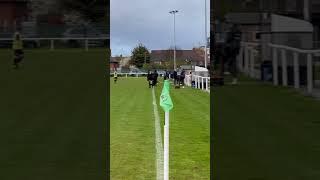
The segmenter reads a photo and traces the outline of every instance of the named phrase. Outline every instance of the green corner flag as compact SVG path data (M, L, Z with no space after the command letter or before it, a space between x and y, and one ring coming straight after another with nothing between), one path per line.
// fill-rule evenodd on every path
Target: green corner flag
M163 109L165 112L169 112L173 107L173 104L169 93L170 89L170 82L169 80L165 80L164 83L162 91L160 98L160 105Z

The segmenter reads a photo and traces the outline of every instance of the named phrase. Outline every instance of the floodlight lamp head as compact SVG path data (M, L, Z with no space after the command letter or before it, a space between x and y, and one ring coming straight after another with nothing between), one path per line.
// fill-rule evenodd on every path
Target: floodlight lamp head
M174 11L170 11L169 13L174 14L178 12L178 10L172 10Z

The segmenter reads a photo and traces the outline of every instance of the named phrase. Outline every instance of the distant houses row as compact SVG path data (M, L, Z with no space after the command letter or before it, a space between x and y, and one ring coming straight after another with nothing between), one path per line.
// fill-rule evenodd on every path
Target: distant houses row
M70 24L66 21L64 12L59 6L58 1L37 1L41 4L40 2L44 3L43 7L33 7L37 5L31 3L35 1L27 0L0 0L0 38L9 38L4 36L9 35L17 30L29 32L31 28L37 36L45 37L59 37L69 28ZM101 13L102 17L106 15L109 16L109 13L105 10L110 8L104 6L105 2L103 0L99 0L94 3L101 4L94 11L97 13ZM110 32L106 32L109 27L109 22L102 21L98 23L95 23L94 27L100 31L104 34L108 33L108 37ZM107 21L110 19L106 17Z
M190 50L176 50L176 60L184 63L181 64L188 65L204 66L204 61L205 53L203 48L194 48ZM151 50L150 59L150 63L152 64L156 64L161 65L169 61L173 61L173 50ZM111 57L110 62L110 70L114 70L120 68L118 67L124 66L129 63L129 62L131 58L129 57ZM210 63L210 55L208 50L208 66Z
M32 13L32 9L30 7L30 0L1 0L0 3L0 31L11 31L20 27L23 22L27 22L31 20ZM53 24L59 25L63 24L63 15L58 13L49 13L45 14L40 14L36 19L40 22L38 23Z

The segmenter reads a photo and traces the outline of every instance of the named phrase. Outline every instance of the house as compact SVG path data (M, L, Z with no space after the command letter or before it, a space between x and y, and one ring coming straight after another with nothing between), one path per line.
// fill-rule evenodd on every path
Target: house
M320 0L239 0L224 0L222 5L220 2L215 2L214 10L215 14L213 15L214 19L224 19L228 22L237 23L246 27L243 31L261 31L265 32L269 28L265 26L270 22L271 14L275 14L284 16L308 21L313 24L315 29L314 33L314 37L317 42L320 38ZM256 33L246 34L246 39L251 40L255 40Z
M30 11L28 7L28 0L1 0L0 3L0 32L11 32L15 30L20 28L21 24L23 21L27 21L29 17Z
M194 48L190 50L176 50L176 61L182 61L187 63L191 62L192 64L197 65L204 66L204 59L205 53L203 48ZM173 60L173 56L174 52L173 50L151 50L151 59L150 57L151 62L162 65L162 63L167 62L171 60ZM208 60L208 65L209 63L209 58Z
M120 61L119 62L118 58L115 57L111 57L110 60L110 71L112 72L117 70L120 66L119 67Z

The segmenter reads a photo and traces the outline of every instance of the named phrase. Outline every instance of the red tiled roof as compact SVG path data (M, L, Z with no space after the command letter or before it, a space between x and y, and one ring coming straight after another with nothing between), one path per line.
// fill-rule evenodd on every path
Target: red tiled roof
M176 50L176 59L179 60L187 60L185 59L191 60L195 62L199 61L203 61L204 57L204 51L196 49L191 49L193 50ZM166 61L172 59L173 59L173 50L152 50L151 53L151 61Z
M110 63L119 63L119 59L118 61L116 57L111 57L110 59Z

